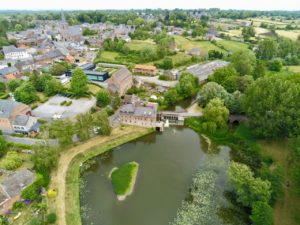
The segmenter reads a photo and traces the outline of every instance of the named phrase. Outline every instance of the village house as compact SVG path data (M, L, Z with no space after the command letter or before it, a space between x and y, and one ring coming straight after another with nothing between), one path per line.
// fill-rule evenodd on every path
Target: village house
M35 175L31 171L27 169L23 169L23 170L18 171L13 174L5 179L0 183L0 215L4 215L5 214L11 209L12 209L13 204L21 198L21 193L24 188L33 183L35 179Z
M148 75L152 75L152 76L156 75L158 71L156 67L151 65L142 65L138 64L137 66L136 64L133 70L134 73L139 74Z
M32 118L31 115L31 109L28 105L10 100L0 100L0 130L7 133L11 133L15 132L22 133L29 133L32 131L38 132L37 122L36 118Z
M118 94L119 96L123 96L127 91L128 89L132 87L133 83L133 77L130 71L126 68L122 68L120 69L112 75L112 76L108 81L108 89L110 93L114 94Z
M5 83L9 81L14 79L21 78L22 76L22 75L19 70L15 67L14 66L12 67L6 67L2 69L0 69L0 80L1 82L5 82Z
M16 60L22 60L30 58L32 58L32 56L24 49L14 47L16 46L10 45L12 46L3 46L3 51L5 58L5 59Z

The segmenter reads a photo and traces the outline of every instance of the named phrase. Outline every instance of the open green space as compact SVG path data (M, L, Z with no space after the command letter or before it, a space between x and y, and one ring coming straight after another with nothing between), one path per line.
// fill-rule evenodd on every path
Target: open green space
M182 49L186 51L189 51L194 48L199 48L204 51L208 52L210 50L216 50L224 52L225 51L216 46L209 41L196 41L188 39L182 36L174 36L175 40L176 43L179 49Z
M241 50L249 50L248 45L244 43L235 41L225 40L221 40L217 42L219 44L225 48L227 50L233 52Z
M115 52L107 51L103 51L101 54L101 61L106 62L112 62L112 63L116 61L116 59L119 55L119 53Z
M114 168L112 171L111 178L114 191L117 195L129 195L132 190L135 183L136 178L139 166L139 164L135 162L130 162L126 164L125 164L118 168Z
M101 87L95 84L91 83L89 83L88 86L90 92L94 95L101 89Z
M156 50L156 45L154 41L150 39L146 40L134 40L131 42L126 44L129 48L131 50L139 51L145 48L149 48L153 50Z

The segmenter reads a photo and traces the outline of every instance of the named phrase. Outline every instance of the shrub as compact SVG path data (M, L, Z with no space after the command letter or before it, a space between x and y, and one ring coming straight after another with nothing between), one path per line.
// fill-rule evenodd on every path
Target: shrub
M57 218L56 214L55 213L52 213L48 214L47 218L47 222L50 224L54 224L56 222Z
M15 210L23 208L25 205L23 202L19 201L18 201L13 204L13 208L11 209Z
M22 165L22 160L15 151L9 151L3 160L0 165L0 167L3 167L8 170L12 170L16 169Z

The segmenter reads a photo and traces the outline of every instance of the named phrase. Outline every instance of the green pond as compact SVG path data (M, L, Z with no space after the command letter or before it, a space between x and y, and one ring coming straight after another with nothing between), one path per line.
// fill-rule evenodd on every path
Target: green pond
M227 147L209 148L205 139L191 129L183 127L171 127L166 129L163 133L152 133L118 147L93 159L93 163L89 162L84 167L88 167L81 175L80 195L82 224L87 225L167 225L174 221L178 211L181 207L184 200L188 198L189 188L192 183L196 172L209 171L214 173L213 187L207 207L210 207L209 213L209 217L211 221L207 220L204 224L223 224L222 219L217 216L220 207L229 207L230 204L224 196L224 192L229 189L226 173L226 168L228 164L230 156L230 149ZM135 161L139 163L139 170L133 193L123 201L118 201L114 193L111 182L108 175L112 168L120 166L131 161ZM213 223L211 218L215 218Z

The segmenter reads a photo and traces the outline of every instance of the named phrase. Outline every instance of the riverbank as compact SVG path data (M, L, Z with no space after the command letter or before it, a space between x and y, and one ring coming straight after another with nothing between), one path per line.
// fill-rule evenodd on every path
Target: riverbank
M59 161L57 170L53 173L49 188L53 188L59 191L56 199L49 199L48 206L49 204L49 211L56 212L58 218L57 223L59 225L81 225L81 223L79 193L79 183L80 167L82 163L91 158L137 138L153 132L153 130L139 127L130 127L130 126L123 128L117 128L113 130L111 136L105 137L95 137L84 143L71 148L62 152Z
M139 167L139 164L135 162L131 162L124 165L119 168L116 167L112 169L110 177L113 185L114 191L116 193L118 201L122 201L126 199L126 197L132 194L135 185Z

